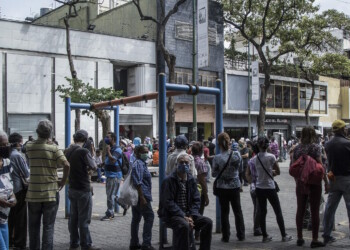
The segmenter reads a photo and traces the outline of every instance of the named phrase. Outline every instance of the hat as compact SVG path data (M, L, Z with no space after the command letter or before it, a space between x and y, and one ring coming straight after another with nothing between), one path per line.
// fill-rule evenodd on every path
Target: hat
M348 123L346 123L342 120L338 120L340 119L336 120L332 123L332 131L337 131L342 128L343 128L348 125L350 124Z
M231 150L237 151L238 149L238 143L234 142L231 147L233 149Z
M125 145L126 147L128 145L127 141L124 139L123 139L119 142Z
M141 138L137 137L135 137L133 141L133 143L136 147L137 146L141 145Z
M80 129L82 130L78 130L73 136L74 140L80 141L84 141L87 140L88 136L88 132L86 130Z
M184 147L188 145L188 141L186 137L184 135L180 135L176 137L174 143L176 148L180 148Z

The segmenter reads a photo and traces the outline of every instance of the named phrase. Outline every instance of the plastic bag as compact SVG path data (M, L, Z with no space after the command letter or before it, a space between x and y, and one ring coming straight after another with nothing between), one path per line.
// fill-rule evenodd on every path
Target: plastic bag
M129 174L126 178L123 184L120 189L120 194L117 202L125 206L136 206L138 202L138 193L136 189L133 185L132 182L131 177L132 169Z

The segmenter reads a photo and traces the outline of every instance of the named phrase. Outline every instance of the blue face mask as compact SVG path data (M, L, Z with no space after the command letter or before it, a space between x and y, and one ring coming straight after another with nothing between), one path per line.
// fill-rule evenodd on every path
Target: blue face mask
M148 157L148 153L145 153L140 155L140 159L144 161L147 161Z
M105 136L104 141L107 145L111 145L109 144L111 143L109 138L107 136L106 138Z
M179 173L189 173L189 165L187 164L179 164L178 166L177 164L177 169Z

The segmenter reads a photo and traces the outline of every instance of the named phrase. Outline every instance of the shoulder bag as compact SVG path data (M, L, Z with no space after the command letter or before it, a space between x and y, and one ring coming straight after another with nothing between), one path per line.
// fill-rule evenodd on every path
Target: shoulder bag
M231 157L233 153L234 152L231 152L227 161L225 165L218 175L213 184L213 193L216 197L218 194L217 185L217 181L221 176L223 172L227 167L230 161Z
M264 170L273 181L274 181L275 187L276 192L279 192L280 190L280 189L277 183L271 175L265 168L262 162L259 157L259 155L257 155L257 157Z

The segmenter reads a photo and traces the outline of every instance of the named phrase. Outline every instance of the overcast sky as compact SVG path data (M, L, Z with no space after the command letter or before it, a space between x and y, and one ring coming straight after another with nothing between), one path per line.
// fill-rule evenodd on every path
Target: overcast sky
M1 18L20 20L24 20L25 17L32 16L32 17L36 14L40 12L40 7L49 7L54 8L60 5L53 0L0 0L0 8ZM316 3L320 4L322 10L334 8L345 13L350 15L350 0L316 0Z

